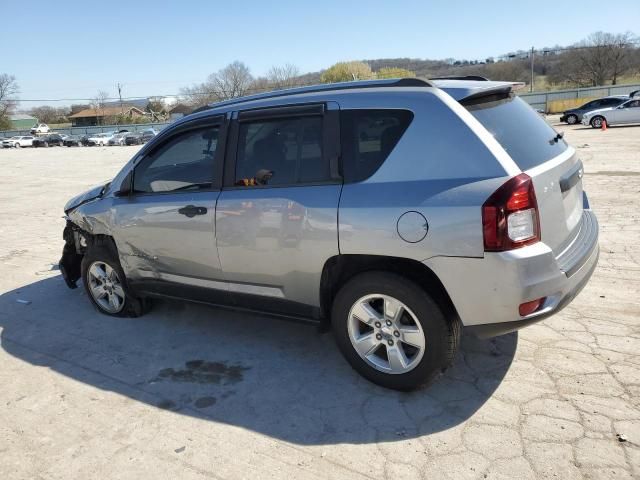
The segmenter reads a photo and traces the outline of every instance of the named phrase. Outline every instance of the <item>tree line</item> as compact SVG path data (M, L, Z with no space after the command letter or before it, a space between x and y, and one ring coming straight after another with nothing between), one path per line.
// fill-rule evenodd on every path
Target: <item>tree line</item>
M250 94L305 85L380 78L393 78L479 75L495 80L530 82L532 63L534 76L546 78L546 88L564 88L585 87L619 83L622 77L640 77L640 39L630 32L619 34L596 32L577 43L568 47L559 46L530 51L520 51L495 58L491 57L481 60L444 59L440 60L401 58L366 60L339 62L321 71L302 74L297 66L289 63L272 67L264 76L253 76L249 67L241 61L235 61L208 76L203 82L182 88L178 96L179 101L193 108L204 105ZM100 91L88 104L62 108L43 106L34 107L29 112L40 121L53 124L67 122L67 117L80 107L94 109L98 114L109 100L107 92ZM0 129L9 129L8 115L14 111L19 90L15 77L8 74L0 74ZM165 114L159 101L151 101L149 116L158 119Z

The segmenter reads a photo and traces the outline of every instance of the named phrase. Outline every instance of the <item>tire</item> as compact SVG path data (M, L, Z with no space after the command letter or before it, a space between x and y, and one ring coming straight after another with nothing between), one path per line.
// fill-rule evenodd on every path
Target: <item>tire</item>
M600 116L595 116L595 117L591 119L590 124L594 129L598 129L602 127L602 122L605 120L604 117Z
M332 305L332 329L339 348L351 366L363 376L374 383L387 388L405 391L415 389L429 384L451 364L458 348L461 331L460 323L456 316L450 320L427 292L411 281L396 274L384 272L368 272L357 275L348 281L338 292ZM392 312L399 305L403 306L401 316L391 319L382 314L382 302L389 304L388 312ZM360 340L362 346L360 354L355 346ZM367 317L367 311L370 317L359 321L357 317ZM362 305L367 305L366 310L362 309Z
M132 291L128 285L126 277L115 252L115 246L108 242L98 240L93 244L89 246L82 260L81 267L82 281L89 298L99 312L107 315L119 317L139 317L148 311L148 300L137 297Z
M574 125L578 123L578 117L575 115L569 115L566 120L568 125Z
M48 148L49 146L48 142L44 142L43 146Z

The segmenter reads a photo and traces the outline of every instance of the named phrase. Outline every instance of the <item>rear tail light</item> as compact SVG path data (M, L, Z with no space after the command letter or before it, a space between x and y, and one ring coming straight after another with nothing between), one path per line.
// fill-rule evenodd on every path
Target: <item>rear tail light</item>
M523 173L512 178L496 190L483 205L482 210L484 247L486 251L504 251L522 247L540 241L539 213L532 180L528 175Z

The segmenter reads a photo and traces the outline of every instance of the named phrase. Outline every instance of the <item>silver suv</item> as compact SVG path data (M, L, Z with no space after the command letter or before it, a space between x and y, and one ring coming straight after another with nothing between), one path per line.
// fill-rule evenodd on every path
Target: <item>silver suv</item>
M565 307L589 280L598 260L598 226L582 188L583 167L574 149L513 91L514 83L449 79L429 82L407 79L334 84L275 92L214 104L173 124L144 146L111 182L73 198L66 206L65 246L59 267L70 288L81 278L92 302L103 314L138 317L148 309L151 296L178 298L314 321L333 330L338 346L355 370L377 384L396 389L411 389L428 383L452 362L463 327L481 336L501 335L541 320Z

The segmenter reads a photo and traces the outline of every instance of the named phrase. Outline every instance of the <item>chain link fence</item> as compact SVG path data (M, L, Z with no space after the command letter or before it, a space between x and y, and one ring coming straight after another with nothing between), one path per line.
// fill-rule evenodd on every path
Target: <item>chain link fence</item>
M640 90L640 84L634 84L630 85L620 85L583 88L534 93L523 93L518 95L535 109L543 110L546 113L559 113L565 110L579 106L593 99L614 95L627 95L636 90Z

